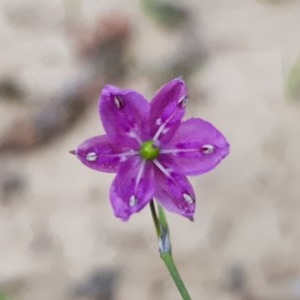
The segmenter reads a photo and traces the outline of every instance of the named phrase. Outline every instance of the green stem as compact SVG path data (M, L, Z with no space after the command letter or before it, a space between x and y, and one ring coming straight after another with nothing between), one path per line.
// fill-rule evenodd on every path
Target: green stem
M150 207L152 216L156 231L159 242L159 249L161 258L164 262L183 300L192 300L180 276L175 264L172 256L171 245L169 234L169 230L167 221L164 210L159 204L158 207L158 216L157 216L153 200L150 203Z
M150 202L150 207L151 213L155 228L157 236L158 238L161 234L161 229L159 221L157 217L156 211L155 207L154 202L152 199Z
M183 300L191 300L191 298L179 274L175 264L172 256L171 253L161 253L160 255L166 266L178 290L181 295Z
M166 217L165 212L161 205L158 204L158 218L161 225L168 233L169 231L168 225Z

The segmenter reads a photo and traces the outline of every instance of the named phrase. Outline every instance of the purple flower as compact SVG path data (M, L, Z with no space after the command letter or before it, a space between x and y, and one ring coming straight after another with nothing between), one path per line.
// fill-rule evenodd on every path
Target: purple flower
M198 118L192 118L182 121L189 96L183 79L177 78L164 85L156 94L150 103L140 94L132 90L123 90L107 84L102 91L99 104L99 110L102 122L106 135L95 136L85 141L73 152L84 165L96 170L111 173L117 173L110 190L110 199L115 215L125 221L134 213L138 212L154 198L166 209L170 211L192 219L195 209L195 193L186 176L202 174L214 168L229 152L229 145L223 135L212 125L208 122Z

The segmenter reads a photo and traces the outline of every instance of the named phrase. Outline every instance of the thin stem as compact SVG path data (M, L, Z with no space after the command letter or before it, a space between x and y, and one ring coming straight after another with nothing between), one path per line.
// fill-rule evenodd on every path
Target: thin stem
M162 260L163 260L173 280L183 300L191 300L191 298L179 274L175 264L172 256L171 253L161 253L160 255Z
M165 212L161 205L158 204L158 218L161 225L168 233L169 231L168 225L166 217Z
M152 217L156 232L158 239L161 234L161 230L158 218L157 217L156 211L155 207L154 202L152 199L150 202L150 208Z
M150 202L150 207L153 220L158 238L160 255L161 258L164 262L183 300L192 300L179 274L173 259L172 255L170 239L169 234L169 230L167 221L164 210L159 204L158 207L158 216L157 216L155 207L153 199Z

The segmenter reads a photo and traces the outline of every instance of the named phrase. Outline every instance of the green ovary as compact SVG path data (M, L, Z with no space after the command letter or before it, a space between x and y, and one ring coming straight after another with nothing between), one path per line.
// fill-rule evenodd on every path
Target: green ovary
M143 143L140 150L140 154L144 159L149 160L153 160L158 157L159 153L159 149L158 148L154 146L154 142L151 140Z

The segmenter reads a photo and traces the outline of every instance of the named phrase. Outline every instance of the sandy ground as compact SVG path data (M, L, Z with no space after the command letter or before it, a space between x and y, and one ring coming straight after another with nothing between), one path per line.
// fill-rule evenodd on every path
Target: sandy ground
M195 221L191 223L178 216L168 214L171 229L174 257L193 299L220 300L279 300L300 299L300 220L299 216L300 198L299 182L300 178L300 110L298 101L291 101L285 96L284 83L291 67L300 51L300 1L211 0L197 1L188 0L183 4L192 12L193 39L199 40L207 53L206 62L193 73L188 82L191 97L187 116L198 116L209 120L224 132L231 144L231 154L216 170L204 176L191 179L197 193L197 209ZM115 299L157 299L172 300L180 298L158 255L154 230L148 208L125 223L114 218L108 199L109 184L114 176L95 172L84 167L67 152L86 138L103 132L98 118L95 100L81 119L68 131L46 146L26 152L3 154L0 158L1 181L10 172L24 178L24 187L11 193L8 200L1 193L0 216L0 290L8 295L8 299L41 300L60 300L77 299L71 292L93 272L104 274L115 269L119 275L114 287ZM79 71L79 63L75 57L72 40L64 30L66 14L60 1L14 0L0 0L0 7L0 75L16 78L26 90L25 102L21 104L5 101L0 101L0 134L4 133L10 125L29 110L34 110L69 78ZM99 17L113 14L118 18L122 13L131 17L132 33L129 50L139 65L149 65L164 59L180 44L180 33L163 31L150 19L145 16L137 1L83 1L80 16L83 24L92 24ZM139 76L137 67L120 84L138 90L150 98L154 91L149 81L153 75Z

